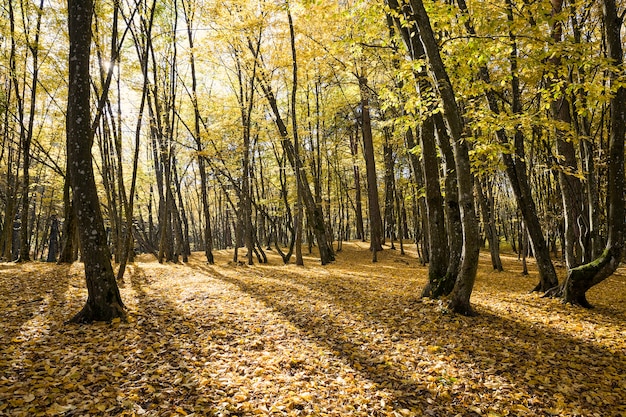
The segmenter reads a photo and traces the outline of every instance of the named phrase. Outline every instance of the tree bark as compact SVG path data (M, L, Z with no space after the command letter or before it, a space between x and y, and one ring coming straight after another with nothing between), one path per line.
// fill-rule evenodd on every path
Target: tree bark
M21 125L21 135L23 150L22 200L21 215L20 244L20 248L19 261L30 261L29 211L30 199L30 172L31 146L33 134L36 104L36 94L38 81L39 65L38 58L40 31L44 2L41 0L39 5L34 39L31 45L29 41L29 46L33 59L33 73L31 87L30 106L28 128L24 131L25 126Z
M610 101L610 108L608 170L608 239L605 249L601 255L593 261L569 270L562 289L562 295L564 302L587 307L592 307L585 296L587 291L613 274L621 262L624 240L625 219L624 188L624 141L626 137L626 89L619 81L621 74L619 70L623 64L623 50L620 32L623 24L622 19L618 16L615 0L603 0L603 17L607 51L607 55L612 61L613 69L609 71L609 77L610 87L615 91Z
M196 145L198 168L200 175L202 214L205 220L203 232L204 248L205 256L208 264L214 264L213 247L213 239L207 189L208 185L206 170L204 158L201 154L203 148L200 133L201 117L199 109L197 94L197 88L196 63L194 49L194 42L192 20L193 13L190 9L191 5L186 6L183 0L183 8L187 25L187 36L189 45L191 77L192 83L191 99L194 112L194 128L193 132L194 140Z
M59 221L56 215L53 214L51 219L48 248L47 262L56 262L59 250Z
M505 171L508 177L516 200L532 241L540 277L540 281L533 291L546 291L557 286L558 282L556 274L537 214L536 206L531 193L527 172L526 157L524 150L524 135L519 127L515 132L513 141L515 157L508 153L501 154L505 165ZM517 50L515 40L513 36L510 56L512 80L512 110L514 114L522 111L520 98L519 81L517 74ZM485 89L485 95L490 111L496 114L500 114L500 107L495 92L491 89ZM511 141L504 130L500 129L495 134L502 145L511 146ZM485 65L479 69L478 77L487 84L491 83L489 70ZM464 14L469 14L465 0L458 0L459 7ZM477 35L469 19L465 25L470 35ZM507 11L511 19L511 3L507 0Z
M422 296L436 298L451 293L457 277L461 260L463 241L461 219L458 202L458 190L453 152L443 118L440 113L433 113L434 107L430 109L431 114L424 115L419 132L421 150L422 150L421 170L424 180L425 200L429 249L429 280L422 292ZM415 60L426 58L426 53L417 33L408 29L396 18L396 24L409 51L411 58ZM418 94L425 96L432 93L432 86L427 80L428 72L424 69L419 72L414 72L413 76L417 84ZM445 202L441 191L440 180L440 160L437 154L436 144L438 141L444 163L445 183ZM398 11L400 6L395 0L389 0L390 7ZM410 14L411 10L405 5L406 12Z
M449 134L446 129L443 117L440 113L433 114L439 147L443 158L443 168L445 187L445 194L444 199L448 241L449 258L445 281L453 283L456 281L461 263L463 248L463 232L459 201L458 187L454 154L450 141Z
M69 162L70 176L85 270L88 297L85 307L69 321L76 323L99 321L109 321L115 318L125 318L125 311L110 261L110 257L95 180L92 162L91 148L93 143L93 132L91 128L90 99L90 81L89 66L91 39L91 25L93 10L92 0L68 0L68 19L70 46L69 61L69 84L66 126L67 132L67 155Z
M296 103L298 83L298 75L297 54L295 40L295 31L292 17L288 2L287 7L287 14L290 37L290 45L292 61L292 78L291 101L291 109L292 132L294 144L295 160L295 171L299 173L302 168L301 164ZM302 203L303 185L300 175L296 175L296 212L294 221L295 233L296 265L303 266L304 264L302 249L303 225L304 225ZM318 196L322 193L318 192L315 194ZM315 183L319 185L319 179Z
M446 230L444 207L444 202L440 187L439 164L435 142L435 129L433 115L426 118L422 123L419 135L422 152L422 164L429 235L429 263L428 282L422 292L423 297L437 298L443 295L448 295L454 286L454 276L451 280L447 279L447 273L450 255Z
M441 57L429 19L423 4L422 0L410 0L420 38L427 56L434 83L442 101L446 123L451 136L455 162L459 195L459 201L463 230L463 256L459 273L450 297L449 308L453 311L466 315L475 314L470 304L470 299L477 272L479 252L480 248L478 222L474 205L473 186L473 175L471 171L468 148L464 132L465 128L460 109L456 101L456 97Z
M394 150L392 144L390 143L392 134L391 128L384 128L385 141L383 145L383 150L385 170L384 182L385 184L384 211L383 220L384 218L384 235L390 239L390 245L391 249L395 249L396 228L395 203L395 197L396 193L395 186L396 182L395 175L395 159Z
M477 199L482 215L483 225L484 232L488 240L492 265L493 269L497 271L503 271L503 266L500 258L499 247L499 238L496 227L495 221L495 217L493 213L493 205L491 200L486 194L483 186L479 178L475 178L475 183Z
M371 124L369 94L367 83L367 79L363 76L359 76L359 85L361 97L361 126L363 142L363 150L366 167L366 175L368 190L368 198L370 229L370 249L373 253L373 259L376 259L376 252L381 251L384 239L383 234L383 225L380 208L375 160L373 142Z
M588 224L587 219L583 219L583 194L583 184L574 174L579 170L574 145L571 139L567 138L567 132L556 128L557 153L560 157L556 162L558 166L558 177L561 191L565 232L565 259L568 270L582 264L585 248L582 244L582 235L581 224ZM561 96L556 98L551 104L552 117L556 120L572 125L572 118L570 112L570 105L565 88L560 88ZM562 12L563 0L552 0L552 14L554 21L552 28L552 38L556 45L562 41L562 23L557 16ZM561 65L561 58L559 54L555 54L550 60L556 69ZM547 80L549 87L555 90L554 86L563 81L557 77Z
M355 191L355 215L356 239L364 241L365 239L363 215L362 208L361 185L360 169L356 161L358 153L358 124L355 124L354 130L350 127L349 137L350 135L350 147L353 164L354 183Z

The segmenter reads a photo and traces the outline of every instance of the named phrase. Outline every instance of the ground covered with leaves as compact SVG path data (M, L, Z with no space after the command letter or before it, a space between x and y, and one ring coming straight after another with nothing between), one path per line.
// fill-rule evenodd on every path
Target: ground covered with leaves
M306 266L284 265L270 253L270 264L249 266L231 263L232 251L217 252L215 265L207 265L199 253L186 265L161 265L143 255L128 271L120 291L129 311L129 321L86 325L63 324L83 305L86 293L81 265L59 266L40 263L0 264L0 415L19 416L82 415L211 416L297 415L328 416L626 416L626 279L622 270L589 293L589 299L597 305L593 310L564 306L559 301L528 294L538 280L535 272L525 278L516 257L503 257L506 273L491 272L488 258L483 254L472 302L480 316L470 318L449 314L443 302L419 299L427 269L419 264L414 255L386 249L373 265L366 244L345 243L334 264L321 267L314 258L305 258Z

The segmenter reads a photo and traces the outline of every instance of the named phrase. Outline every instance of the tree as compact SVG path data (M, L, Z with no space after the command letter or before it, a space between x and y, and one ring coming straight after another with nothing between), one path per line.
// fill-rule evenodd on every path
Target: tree
M428 282L422 291L422 296L436 298L447 295L452 291L457 275L461 254L462 240L460 218L458 210L456 175L454 168L447 169L454 166L454 159L447 132L439 114L434 114L437 105L432 86L428 79L427 68L423 67L418 71L413 69L412 74L416 90L425 108L417 116L419 125L416 130L418 135L421 154L421 172L423 177L428 234L429 258ZM396 15L395 23L399 30L410 57L414 61L426 59L425 50L416 31L411 31L399 20L400 4L395 0L388 0L389 5ZM440 186L440 168L436 137L438 137L441 151L446 169L446 205ZM407 144L414 150L416 145L410 140ZM411 11L407 8L408 18L411 18ZM456 215L457 213L459 222L455 224ZM454 207L451 201L455 201Z
M191 1L186 2L182 0L183 10L187 27L187 37L189 45L190 75L192 79L191 98L194 113L193 132L193 136L198 154L197 156L198 168L200 176L201 198L202 212L205 222L203 232L203 237L205 248L205 254L208 264L214 264L213 247L213 237L211 225L210 210L207 191L207 176L204 158L201 153L203 148L200 132L201 122L201 117L198 102L198 85L196 71L196 59L194 49L193 19L194 9Z
M85 306L70 321L76 323L99 321L109 321L115 318L125 318L125 312L110 260L111 256L107 243L103 220L94 175L91 150L94 135L91 124L90 99L90 78L89 67L91 44L91 26L93 11L93 4L91 0L68 0L68 20L70 47L69 56L69 83L67 113L66 117L67 141L66 145L70 179L84 265L88 296Z
M513 148L512 152L508 150L501 153L512 189L532 242L540 277L540 281L534 290L544 292L558 285L558 281L537 213L536 205L532 195L527 169L528 168L524 142L525 135L518 121L514 128L512 141L502 127L497 130L496 135L501 145L508 149ZM509 58L511 85L511 112L521 117L523 113L518 64L518 53L516 39L513 33L509 32L511 44ZM484 93L489 110L496 115L500 116L502 111L494 89L485 88ZM491 85L491 77L489 69L485 63L479 66L477 77L487 85ZM471 36L476 36L476 31L470 19L467 17L465 25L468 32ZM468 9L464 0L459 0L458 4L463 14L468 15ZM507 0L507 20L512 21L512 3Z
M382 250L382 246L384 238L383 222L380 210L377 176L375 161L371 122L370 101L370 92L366 77L362 75L357 75L361 97L360 110L360 120L363 142L363 153L365 160L366 168L367 190L369 214L370 232L370 249L372 252L372 258L375 263L377 259L377 252Z
M476 275L479 251L479 245L478 222L474 203L473 184L465 127L461 112L457 103L454 91L439 51L428 15L421 0L410 0L411 11L409 17L416 25L415 29L419 31L419 37L427 57L434 85L441 100L447 127L451 137L456 169L463 234L463 256L458 276L451 294L449 306L453 311L467 315L474 314L469 301Z
M624 186L624 141L626 137L626 88L620 80L622 75L624 62L621 35L623 17L618 16L615 0L604 0L602 4L603 8L603 19L608 59L612 60L609 75L609 84L612 94L610 101L609 130L608 181L608 240L602 254L591 262L569 269L567 277L560 290L564 302L585 307L592 307L586 297L586 293L589 289L603 281L614 273L621 261L624 242L625 219Z

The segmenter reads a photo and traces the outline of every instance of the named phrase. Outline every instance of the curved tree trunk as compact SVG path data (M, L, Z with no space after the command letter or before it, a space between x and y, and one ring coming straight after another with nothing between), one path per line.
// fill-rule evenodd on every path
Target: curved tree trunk
M427 56L435 85L442 101L446 123L452 139L459 194L459 201L463 230L463 256L459 273L450 297L449 308L458 313L466 315L474 314L470 304L470 299L477 272L479 252L480 248L478 222L475 209L473 193L473 175L471 171L468 147L464 137L465 128L461 113L456 101L456 97L441 57L429 19L423 4L422 0L411 0L410 3L421 41Z
M422 169L426 194L425 200L429 249L429 280L422 292L422 296L435 298L450 294L456 281L461 261L463 241L461 217L458 202L458 190L454 157L444 119L439 112L427 116L422 122L420 133L420 145L422 149ZM396 19L396 25L399 29L403 39L407 45L412 59L423 59L427 56L424 47L415 31L411 32ZM420 94L428 94L433 89L426 79L428 75L425 69L414 74ZM445 181L445 201L441 191L439 177L439 159L436 152L437 137L444 163ZM399 4L394 0L388 0L390 7L395 10L399 10ZM405 8L407 13L411 13L410 8Z
M565 248L565 259L568 270L582 264L585 248L583 244L581 225L589 222L583 218L583 185L580 179L573 175L579 170L573 141L566 136L567 132L557 128L556 132L557 150L559 157L556 163L559 167L558 172L558 177L562 198L564 222ZM556 120L563 122L569 125L573 124L570 109L570 103L563 88L563 96L556 98L551 105L552 117ZM557 16L562 12L563 0L552 0L552 16L555 17L552 29L552 38L556 44L562 42L562 23ZM561 56L556 53L550 60L555 67L561 66ZM549 86L560 83L560 79L547 79Z
M301 169L299 173L296 170L295 174L300 176L303 192L302 196L307 218L318 245L321 264L325 265L335 260L334 250L330 244L329 234L327 229L321 204L316 203L309 186L308 178L304 169ZM296 161L300 157L295 152L293 144L289 137L288 130L281 115L276 98L268 82L261 76L257 75L262 90L274 115L277 128L281 137L281 144L291 166L295 171ZM300 160L297 166L303 166Z
M608 164L608 240L604 251L598 258L591 262L569 270L567 278L562 287L563 302L579 305L585 307L591 307L586 298L587 291L613 274L619 265L623 251L625 223L624 218L624 142L626 135L626 88L622 85L618 85L614 95L610 101L610 129ZM618 17L615 0L603 0L603 6L604 24L608 57L613 60L614 68L620 68L623 63L623 51L620 33L622 25L622 19ZM620 76L616 69L609 73L611 87L615 87Z

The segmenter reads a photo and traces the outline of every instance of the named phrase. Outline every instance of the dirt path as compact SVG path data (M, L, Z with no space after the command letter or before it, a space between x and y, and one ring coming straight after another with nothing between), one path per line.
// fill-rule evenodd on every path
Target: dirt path
M626 343L626 277L618 275L589 295L598 307L590 312L527 294L537 276L521 277L516 259L505 258L506 273L491 273L483 257L473 301L481 316L468 319L448 314L443 303L418 298L426 272L411 255L402 257L395 251L382 251L379 264L370 264L366 246L349 242L333 265L322 267L312 258L305 259L305 268L282 264L272 255L268 265L241 266L230 263L231 251L217 252L216 265L208 265L196 254L188 265L161 265L144 256L130 268L120 291L130 312L130 322L76 326L63 324L83 303L85 292L80 265L60 267L43 264L0 264L0 340L0 415L138 415L161 416L186 415L206 416L301 415L324 416L465 416L626 415Z

